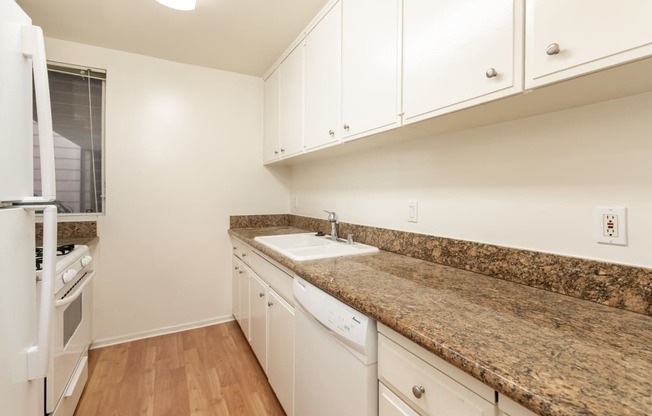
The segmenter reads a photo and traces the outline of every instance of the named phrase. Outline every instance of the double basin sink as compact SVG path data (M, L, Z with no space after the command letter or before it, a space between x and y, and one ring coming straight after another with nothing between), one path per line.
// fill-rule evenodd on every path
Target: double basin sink
M379 248L363 244L357 243L350 244L346 241L333 241L330 236L323 236L312 233L301 233L299 234L291 234L255 237L254 240L279 253L295 261L303 261L344 256L348 256L378 252Z

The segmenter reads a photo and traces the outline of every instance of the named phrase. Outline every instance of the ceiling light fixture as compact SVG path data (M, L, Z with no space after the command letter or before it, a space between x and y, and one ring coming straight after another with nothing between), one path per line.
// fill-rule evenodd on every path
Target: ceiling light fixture
M156 0L157 2L173 9L185 11L194 10L196 5L196 0Z

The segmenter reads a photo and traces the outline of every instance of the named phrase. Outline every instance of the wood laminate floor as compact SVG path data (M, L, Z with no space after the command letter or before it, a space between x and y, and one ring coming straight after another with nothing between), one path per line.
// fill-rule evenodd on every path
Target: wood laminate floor
M89 379L74 416L194 416L285 415L268 383L265 375L237 324L233 321L217 325L91 350L89 356Z

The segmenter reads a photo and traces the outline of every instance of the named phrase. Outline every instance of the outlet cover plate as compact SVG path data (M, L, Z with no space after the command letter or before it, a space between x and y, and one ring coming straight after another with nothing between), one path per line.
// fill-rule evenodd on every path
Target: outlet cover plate
M595 214L595 225L596 241L601 244L620 245L627 245L627 212L626 207L606 206L596 207Z

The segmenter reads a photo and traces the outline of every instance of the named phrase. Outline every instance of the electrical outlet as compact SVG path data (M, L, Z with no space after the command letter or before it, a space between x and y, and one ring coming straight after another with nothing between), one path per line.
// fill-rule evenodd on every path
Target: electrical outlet
M598 243L617 245L627 245L626 211L626 207L596 207L596 211L595 215L596 221L596 239Z
M614 214L603 214L603 236L606 237L618 238L618 215Z
M418 223L418 202L414 200L410 201L408 201L408 222Z

